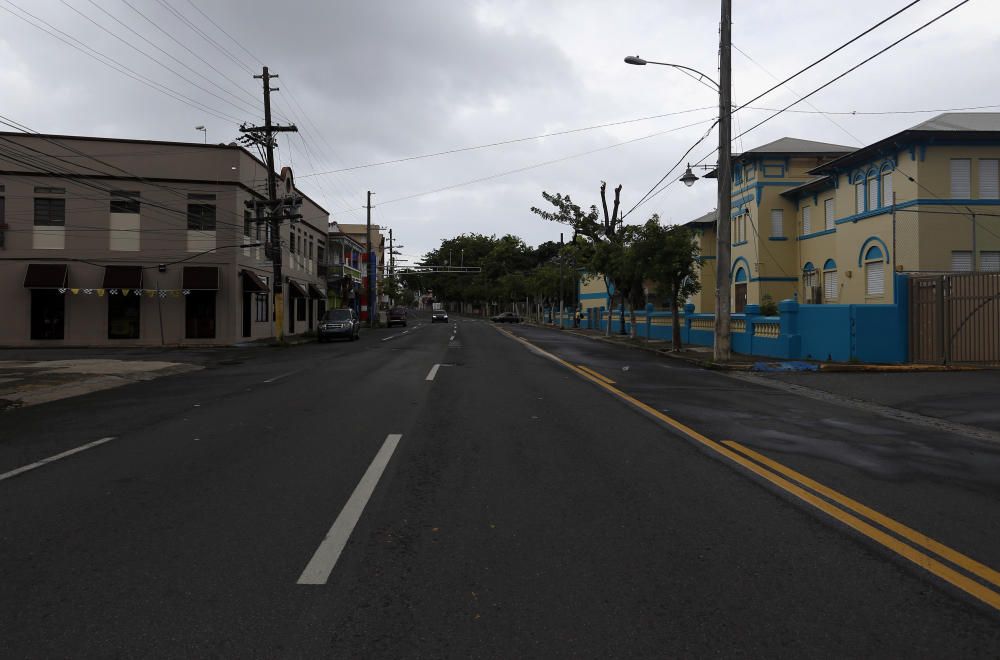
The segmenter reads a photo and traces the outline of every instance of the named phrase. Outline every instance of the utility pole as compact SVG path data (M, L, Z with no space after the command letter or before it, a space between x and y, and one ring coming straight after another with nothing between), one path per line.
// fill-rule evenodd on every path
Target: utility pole
M264 66L261 75L254 75L253 78L262 80L264 97L265 125L260 127L241 126L240 131L244 133L264 134L268 189L268 200L266 204L268 211L267 221L271 231L271 243L270 250L273 267L273 280L272 287L275 316L275 335L278 342L283 342L284 330L284 303L282 273L282 255L280 231L283 214L278 212L280 202L277 198L276 179L274 167L274 132L296 132L297 128L293 125L286 126L272 125L271 118L270 92L279 90L279 88L270 88L270 80L279 76L268 72L268 67Z
M716 298L714 361L727 362L731 356L730 316L731 308L730 275L731 247L731 225L730 220L731 198L731 155L730 151L731 137L731 8L732 0L721 0L720 45L719 60L720 64L719 121L719 145L717 219Z
M371 238L371 212L372 208L371 203L372 192L368 190L366 207L367 211L366 227L367 279L367 307L369 328L375 328L374 314L375 268Z
M563 329L564 301L563 278L564 255L562 253L564 241L562 231L560 234L560 252L559 256L560 280L560 292L559 296L560 300L559 309L559 329Z
M393 285L393 291L395 288L395 278L394 274L395 270L393 236L393 231L391 227L389 230L389 241L390 245L389 254L389 274L388 276ZM390 300L390 305L395 305L396 303L394 298Z

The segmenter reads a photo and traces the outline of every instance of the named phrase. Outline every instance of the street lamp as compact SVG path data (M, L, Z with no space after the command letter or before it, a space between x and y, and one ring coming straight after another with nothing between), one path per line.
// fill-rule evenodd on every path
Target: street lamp
M732 0L721 0L721 7L719 63L720 78L718 83L699 71L686 66L671 63L648 61L636 55L624 58L626 63L634 65L659 64L699 75L699 82L710 81L719 94L719 148L717 174L718 187L716 232L717 240L716 265L716 302L713 356L716 361L728 361L731 357L730 312L731 305L730 280L731 242L730 219L732 181L731 176L731 9ZM692 186L697 179L689 166L680 180L687 186Z
M205 126L201 125L200 126L196 126L195 129L196 130L202 131L204 135L204 141L206 145L207 143L207 130Z

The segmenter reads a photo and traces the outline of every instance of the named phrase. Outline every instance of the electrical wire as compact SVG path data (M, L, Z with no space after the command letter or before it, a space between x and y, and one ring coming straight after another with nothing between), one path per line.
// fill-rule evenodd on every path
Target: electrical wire
M248 73L253 74L254 70L240 60L217 42L211 38L181 12L175 8L166 0L155 0L162 6L180 20L192 30L202 37L233 62L242 68Z
M211 107L137 72L114 59L88 46L81 41L25 10L9 0L1 0L43 25L37 24L6 7L0 5L1 9L30 25L94 59L108 67L151 88L221 120L239 122L237 118L222 111Z

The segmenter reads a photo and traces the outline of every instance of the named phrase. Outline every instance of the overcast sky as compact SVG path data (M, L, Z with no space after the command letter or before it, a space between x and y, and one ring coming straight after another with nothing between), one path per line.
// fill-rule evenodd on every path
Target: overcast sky
M201 142L196 125L206 125L209 142L232 142L242 121L261 122L260 84L251 77L264 63L280 75L273 100L278 120L297 123L300 134L280 136L279 164L293 166L298 186L343 222L363 222L365 191L375 191L375 221L391 228L411 260L459 233L517 234L533 245L558 238L561 226L543 222L528 209L545 204L540 191L569 193L582 206L599 203L599 181L623 185L622 202L630 209L707 130L717 113L718 95L672 68L623 64L625 55L684 64L717 78L719 2L703 0L620 0L613 2L518 0L347 0L264 2L257 0L0 0L0 113L44 133ZM794 108L734 142L736 152L788 136L859 147L918 123L938 113L906 114L902 111L988 106L1000 112L1000 1L974 0ZM737 104L752 97L909 3L903 0L733 0L733 95ZM925 0L753 106L781 109L955 4L959 0ZM627 221L640 223L656 212L669 222L683 222L715 208L715 183L706 180L689 189L677 183L637 209ZM20 7L82 44L187 98L180 101L131 78L16 18ZM657 115L668 116L469 151L326 174L317 173ZM749 108L734 117L734 136L772 113ZM714 132L688 158L714 164ZM877 115L821 114L817 112L890 112Z

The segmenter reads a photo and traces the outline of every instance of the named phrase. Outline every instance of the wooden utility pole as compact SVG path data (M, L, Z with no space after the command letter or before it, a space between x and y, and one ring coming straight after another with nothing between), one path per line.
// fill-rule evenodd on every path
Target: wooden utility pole
M366 209L367 209L366 230L366 247L367 261L366 265L367 277L366 291L367 293L367 309L369 328L375 328L374 313L376 307L374 298L375 286L375 266L373 256L371 237L371 212L372 208L371 203L372 192L368 190Z
M273 280L272 287L275 316L275 338L281 343L284 338L284 301L282 275L282 251L280 231L283 214L278 212L281 204L277 197L276 180L274 165L274 134L278 132L298 132L294 125L283 126L271 124L270 92L279 90L279 88L270 88L270 79L278 78L277 74L269 73L268 67L264 66L261 75L253 75L254 79L262 79L264 97L265 125L258 127L241 126L240 131L244 133L263 134L265 143L268 192L267 209L267 219L271 232L270 256L273 266Z
M716 301L714 355L715 361L727 362L731 356L730 318L731 308L730 273L731 249L731 223L730 219L732 178L731 173L731 0L721 0L719 106L719 145L717 218Z

